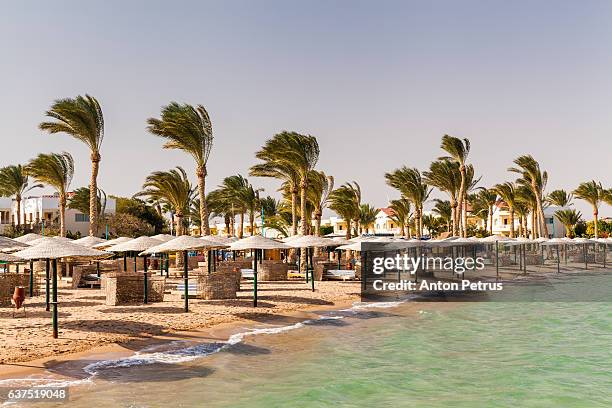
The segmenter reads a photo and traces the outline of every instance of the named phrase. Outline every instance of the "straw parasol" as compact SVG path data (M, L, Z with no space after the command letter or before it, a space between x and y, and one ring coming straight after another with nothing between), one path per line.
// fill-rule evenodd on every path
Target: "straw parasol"
M120 237L113 239L102 242L98 244L93 245L92 248L102 250L118 244L126 242L131 240L134 238L126 237Z
M54 236L48 236L46 237L41 237L27 242L28 245L33 246L38 244L48 239L53 239L62 242L71 242L69 243L75 242L71 239L66 237Z
M92 247L95 245L108 242L106 240L102 238L91 236L87 236L73 241L73 243L81 245L87 247Z
M137 255L142 252L154 246L161 244L163 242L158 239L146 236L142 236L137 238L120 243L119 243L108 248L105 250L112 252L122 252L124 255L124 270L127 270L127 263L126 254L129 252L133 253L134 265L134 272L137 272ZM143 255L144 279L144 304L148 304L148 280L147 259L147 255Z
M0 236L0 251L7 252L13 251L28 247L29 245L25 243L20 242L13 239L2 236Z
M37 234L33 233L29 233L22 236L13 239L16 241L23 243L28 243L36 239L42 238L42 235Z
M309 248L317 248L337 246L339 244L331 239L312 235L304 235L289 241L285 241L286 244L294 248L302 248L306 249L306 257L305 274L306 284L308 281L309 261L310 265L312 286L312 291L315 291L314 282L314 266L312 260L312 252Z
M513 239L506 236L500 235L492 235L487 237L479 239L481 240L479 241L483 243L487 243L504 242L513 241Z
M144 255L173 252L182 252L184 257L184 311L189 312L188 281L188 251L216 248L224 247L228 246L208 239L204 239L191 236L183 235L166 242L157 245L149 248L139 255ZM209 258L209 266L210 264L210 256Z
M157 239L163 242L166 242L175 239L176 237L172 235L168 234L158 234L151 237L152 238Z
M357 251L361 251L361 242L355 242L353 243L339 246L335 249L340 250L346 250Z
M47 311L49 308L49 303L53 305L52 319L53 325L53 338L58 338L58 312L57 289L57 259L64 258L97 259L103 258L111 255L106 252L93 249L69 242L65 242L52 238L45 238L37 245L31 246L15 253L14 255L27 260L39 259L43 259L47 260L46 266L46 293ZM53 273L52 278L53 285L52 302L49 302L49 260L52 260Z
M291 249L289 245L267 238L263 237L260 235L255 235L236 241L229 246L229 249L238 251L254 249L258 250L261 249ZM257 307L257 250L254 253L254 292L253 303L254 307Z
M305 235L299 234L295 234L297 235L292 235L281 239L282 242L287 243L297 240L303 237Z
M23 259L19 257L11 254L5 253L1 253L0 251L0 261L3 262L18 262Z

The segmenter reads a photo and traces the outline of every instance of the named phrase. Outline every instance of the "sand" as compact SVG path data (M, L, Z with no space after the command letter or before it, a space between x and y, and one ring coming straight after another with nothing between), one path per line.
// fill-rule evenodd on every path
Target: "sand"
M166 294L163 302L146 305L140 304L125 306L108 306L104 304L104 293L98 289L70 289L61 286L58 293L59 307L59 339L51 339L51 313L45 310L44 294L27 300L27 318L21 310L13 319L11 307L0 307L0 364L23 362L90 350L104 345L147 342L155 338L173 333L209 328L230 323L254 324L297 312L328 309L346 305L359 300L360 282L317 282L315 293L302 281L286 282L267 282L259 284L258 307L252 307L252 284L243 284L237 299L210 301L190 299L190 313L183 313L183 301L178 293Z

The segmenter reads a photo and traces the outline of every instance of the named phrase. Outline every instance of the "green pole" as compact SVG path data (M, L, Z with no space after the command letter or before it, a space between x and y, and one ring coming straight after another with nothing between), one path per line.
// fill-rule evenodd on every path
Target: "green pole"
M134 268L134 272L137 272L137 257L136 252L133 252L133 260Z
M34 277L33 262L31 259L29 265L30 266L29 285L29 297L33 297L34 287Z
M159 264L160 276L163 276L164 268L164 257L163 253L159 255Z
M143 258L144 268L144 304L148 304L148 278L147 257L146 254Z
M52 314L53 338L58 338L58 309L57 278L57 259L53 259L52 262L52 303L53 307Z
M124 252L123 261L123 266L124 272L127 272L127 256L126 252Z
M306 283L310 282L309 281L309 256L308 258L309 249L307 248L305 248L306 254L305 259L306 257L305 271L305 275ZM301 254L300 252L300 256L301 258Z
M603 267L605 270L606 266L606 259L607 253L606 255L607 249L607 244L602 245L604 246L603 261Z
M46 311L50 311L50 260L46 258L45 265L45 287L46 297Z
M337 250L336 253L337 251L337 267L339 271L341 268L341 251Z
M183 254L184 258L184 311L187 312L189 311L188 288L188 252L186 251L185 250Z
M495 241L495 245L496 257L495 255L496 261L496 280L499 280L499 246L498 241Z
M585 263L585 270L588 269L588 265L587 254L588 256L587 250L587 246L585 243L583 246L584 259Z
M307 254L309 254L310 258L311 272L311 278L312 290L314 293L315 289L314 268L313 260L312 259L312 255L313 255L311 250L306 250L308 251Z
M254 277L253 296L253 306L257 308L257 267L258 269L257 262L257 249L254 254Z
M560 258L559 249L559 245L556 245L557 259L557 273L560 273Z
M210 250L208 250L207 253L208 258L207 263L207 270L209 275L211 274L212 268L212 251Z
M166 278L169 278L169 255L167 254L162 258L164 259L166 274Z

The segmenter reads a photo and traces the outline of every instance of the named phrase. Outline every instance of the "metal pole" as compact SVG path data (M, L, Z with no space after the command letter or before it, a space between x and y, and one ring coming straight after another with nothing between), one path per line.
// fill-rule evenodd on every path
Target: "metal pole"
M495 255L496 261L496 280L499 280L499 242L497 241L495 241L495 247L496 257Z
M57 259L53 259L52 262L52 303L53 307L52 314L53 338L58 338L58 309L57 278Z
M587 248L587 244L584 244L583 247L584 258L585 264L585 270L588 269Z
M313 254L311 250L308 250L308 253L310 257L311 273L312 290L314 293L315 289L315 285L314 272L314 266L312 258Z
M101 275L100 266L100 262L98 261L96 261L96 268L97 276L99 279Z
M30 266L29 285L29 297L33 297L34 287L34 277L33 262L31 259L29 265Z
M106 224L105 235L106 240L108 240L109 235L109 231L108 224Z
M337 267L339 271L341 268L341 251L339 250L336 251L337 257Z
M46 258L45 265L45 288L46 294L45 298L46 302L46 311L50 311L50 260Z
M163 254L159 254L159 264L160 276L163 276L164 266L164 254L162 253Z
M310 282L309 281L309 258L308 253L309 255L309 249L307 248L305 248L306 254L305 261L306 259L305 270L305 275L306 283Z
M212 269L212 259L211 250L208 250L207 253L208 258L207 261L207 271L210 276Z
M560 273L560 258L559 249L559 245L556 245L557 259L557 273Z
M147 262L147 258L146 254L143 258L144 270L144 304L148 304L148 273Z
M184 257L184 311L187 312L189 311L188 284L188 251L184 251L183 255Z
M253 296L253 306L257 308L257 273L258 275L257 268L257 251L255 251L254 256L254 269L253 267L254 273Z
M123 261L123 266L124 272L127 272L127 256L126 252L124 252Z

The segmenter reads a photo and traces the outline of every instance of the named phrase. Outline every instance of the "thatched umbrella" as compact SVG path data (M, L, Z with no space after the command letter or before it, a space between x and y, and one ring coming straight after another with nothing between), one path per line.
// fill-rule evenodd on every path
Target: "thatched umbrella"
M113 239L102 242L98 244L93 245L92 248L100 250L102 250L118 244L126 242L131 240L134 238L126 237L119 237L114 239Z
M23 243L29 243L29 242L37 239L42 238L42 235L37 234L33 233L29 233L22 236L13 239L16 241Z
M11 254L5 253L0 252L0 262L11 263L18 262L22 260L22 259L18 257ZM7 271L7 267L5 264L5 272Z
M184 262L184 311L188 313L188 252L190 251L214 248L226 247L227 246L213 241L190 236L184 235L171 240L149 248L141 253L141 255L147 255L160 253L179 252L183 252Z
M587 245L596 243L596 241L584 238L574 238L573 240L573 244L578 245L583 245L583 250L585 266L585 269L588 269L588 259L587 254L588 256L588 250Z
M263 237L260 235L255 235L237 241L231 244L229 248L231 250L239 251L255 249L254 256L254 292L253 303L254 307L257 307L257 260L258 254L257 250L274 249L288 249L292 248L288 245L268 238Z
M9 238L2 236L0 236L0 251L3 252L10 252L22 249L28 247L29 245L25 243Z
M105 250L112 252L120 252L124 253L124 267L126 266L125 255L128 251L134 254L134 272L137 272L137 255L146 250L162 243L160 240L146 236L142 236L110 247ZM148 280L147 259L147 255L143 255L144 275L144 304L148 304Z
M52 289L52 300L53 310L52 314L53 330L53 337L58 338L58 312L57 289L57 259L64 258L93 259L97 259L104 258L111 255L109 253L89 248L84 247L80 245L51 238L47 238L38 244L17 252L13 255L25 259L29 260L40 259L46 260L47 265L46 272L46 280L47 311L49 303L49 262L51 259L53 272L52 279L53 288Z
M309 279L308 277L309 263L310 262L311 271L312 291L314 291L314 266L312 263L312 253L311 248L317 248L337 246L337 243L331 239L312 235L305 235L298 238L287 241L284 242L293 248L306 249L306 256L305 277L307 284Z
M73 243L77 244L91 248L98 244L107 243L108 241L102 238L91 236L88 236L72 241Z
M541 245L546 246L556 246L557 262L557 272L560 273L560 258L559 247L562 245L566 245L567 241L563 239L558 238L554 238L552 239L545 241L547 242L542 242Z
M159 264L160 276L163 276L163 272L165 268L166 273L166 277L168 277L169 269L169 260L168 258L164 258L164 254L160 254ZM151 237L152 238L157 239L163 242L167 242L176 238L177 237L169 234L158 234Z
M480 241L487 244L491 243L495 243L496 273L496 279L499 279L499 242L505 243L513 240L514 239L501 235L492 235L487 237L480 239Z

